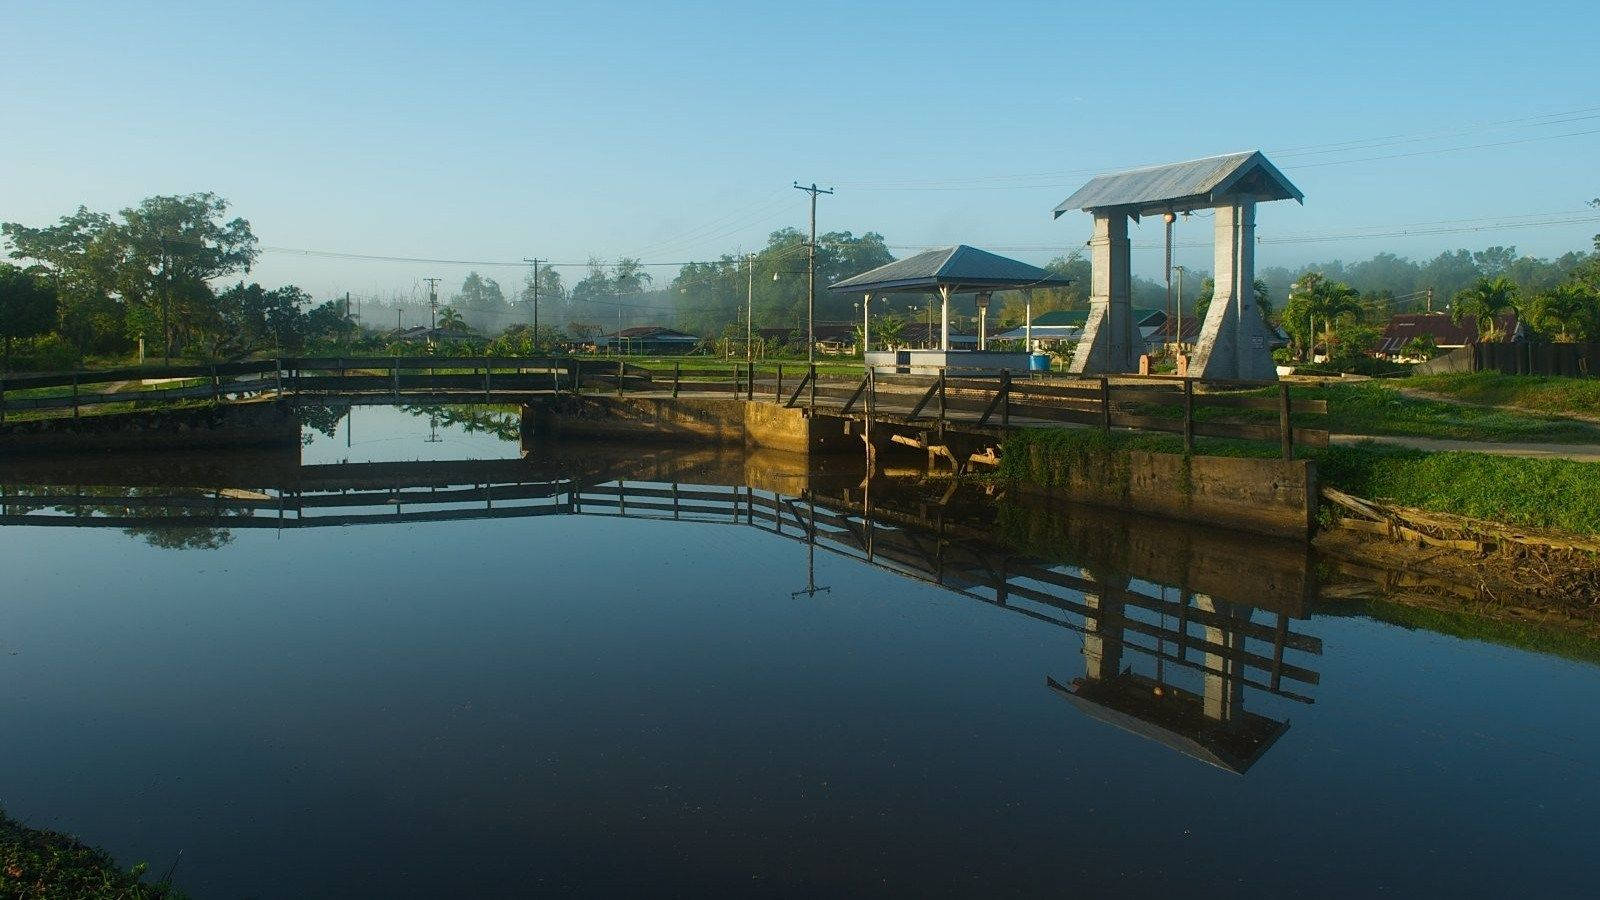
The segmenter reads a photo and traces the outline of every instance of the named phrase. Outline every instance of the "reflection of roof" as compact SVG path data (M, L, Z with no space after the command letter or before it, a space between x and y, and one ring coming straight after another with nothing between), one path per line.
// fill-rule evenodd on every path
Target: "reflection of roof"
M1170 164L1097 175L1053 210L1056 218L1068 211L1126 206L1132 215L1208 207L1226 202L1231 198L1260 201L1265 200L1294 199L1303 202L1303 194L1258 151L1247 151Z
M948 287L954 293L967 293L980 290L1038 286L1064 286L1072 280L1029 264L965 245L957 245L923 252L847 278L830 286L831 291L876 292L904 291L915 292L930 292L940 287Z
M1069 687L1047 677L1047 685L1065 697L1085 714L1176 750L1188 756L1238 774L1244 774L1288 728L1288 724L1249 711L1239 710L1232 721L1224 722L1205 717L1202 696L1128 671L1103 679L1079 679ZM1156 695L1155 688L1162 687L1162 695Z

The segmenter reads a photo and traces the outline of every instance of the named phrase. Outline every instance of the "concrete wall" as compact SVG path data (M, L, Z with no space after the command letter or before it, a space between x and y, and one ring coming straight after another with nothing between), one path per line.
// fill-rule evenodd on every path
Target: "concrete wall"
M286 445L300 446L300 421L285 402L255 402L196 408L112 413L0 424L0 453L137 451L144 450L185 450L201 448Z
M1314 462L1303 460L1292 461L1217 457L1194 457L1138 451L1117 451L1105 456L1087 454L1075 458L1069 470L1062 472L1054 485L1020 480L1016 486L1021 492L1278 536L1308 538L1314 526L1317 492ZM1050 463L1034 459L1029 469L1042 472Z
M860 440L847 433L845 419L828 416L807 416L804 410L782 407L770 402L725 398L661 398L582 396L558 398L548 403L524 406L524 435L577 439L673 442L747 447L801 453L860 451Z

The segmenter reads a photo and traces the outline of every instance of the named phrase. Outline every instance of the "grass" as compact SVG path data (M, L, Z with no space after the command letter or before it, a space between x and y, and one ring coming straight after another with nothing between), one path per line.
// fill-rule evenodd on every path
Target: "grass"
M1550 376L1509 375L1490 372L1479 373L1414 376L1397 383L1401 386L1451 397L1465 403L1514 407L1542 414L1600 416L1600 378L1581 378Z
M38 898L114 897L141 900L148 898L180 898L184 896L165 882L150 885L142 880L147 868L143 862L129 870L120 869L110 855L57 832L28 828L10 819L0 809L0 896Z
M1541 412L1519 412L1469 404L1405 396L1392 387L1393 382L1372 381L1314 386L1291 385L1291 398L1299 400L1318 399L1328 401L1327 415L1298 413L1293 416L1295 426L1325 429L1333 433L1372 436L1403 436L1472 441L1577 444L1600 443L1600 427ZM1275 425L1278 413L1271 410L1248 410L1205 406L1202 399L1195 404L1197 421L1233 420ZM1175 405L1135 404L1131 410L1139 414L1174 418L1181 417L1181 409ZM1273 390L1243 392L1259 396L1272 396Z
M1369 442L1315 449L1298 446L1299 457L1316 460L1320 483L1360 496L1401 505L1500 522L1519 527L1543 528L1590 536L1600 535L1600 464L1555 459L1510 457L1470 452L1435 453ZM1071 470L1128 450L1182 454L1181 439L1173 435L1079 429L1024 429L1007 438L998 476L1053 487L1064 483ZM1198 455L1275 458L1279 448L1270 443L1199 438L1195 444Z

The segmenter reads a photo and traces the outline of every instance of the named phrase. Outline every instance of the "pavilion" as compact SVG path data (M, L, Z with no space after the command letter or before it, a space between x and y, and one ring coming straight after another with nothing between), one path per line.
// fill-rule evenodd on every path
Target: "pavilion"
M1288 199L1303 203L1304 195L1259 151L1248 151L1096 176L1053 210L1056 217L1076 209L1092 214L1090 315L1070 368L1075 373L1098 374L1136 371L1139 351L1131 307L1129 219L1160 214L1166 223L1169 273L1172 229L1175 216L1206 208L1214 210L1214 297L1203 325L1188 372L1210 379L1276 380L1276 370L1270 354L1271 333L1256 304L1253 291L1256 203Z
M871 367L892 366L913 371L933 370L946 366L1027 369L1027 353L995 353L987 350L987 310L994 291L1019 290L1028 298L1031 318L1031 290L1040 287L1062 287L1072 280L1029 264L963 244L925 251L832 284L828 290L843 293L859 293L865 296L863 326L870 343L870 303L873 296L894 293L936 294L941 299L939 345L937 350L910 350L867 354L866 361ZM951 349L950 336L950 296L974 293L979 320L977 351Z

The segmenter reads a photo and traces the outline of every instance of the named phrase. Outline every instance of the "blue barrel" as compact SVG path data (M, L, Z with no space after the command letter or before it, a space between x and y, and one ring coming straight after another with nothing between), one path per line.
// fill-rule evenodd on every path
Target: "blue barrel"
M1029 359L1029 371L1049 372L1051 367L1050 355L1043 353L1033 353Z

